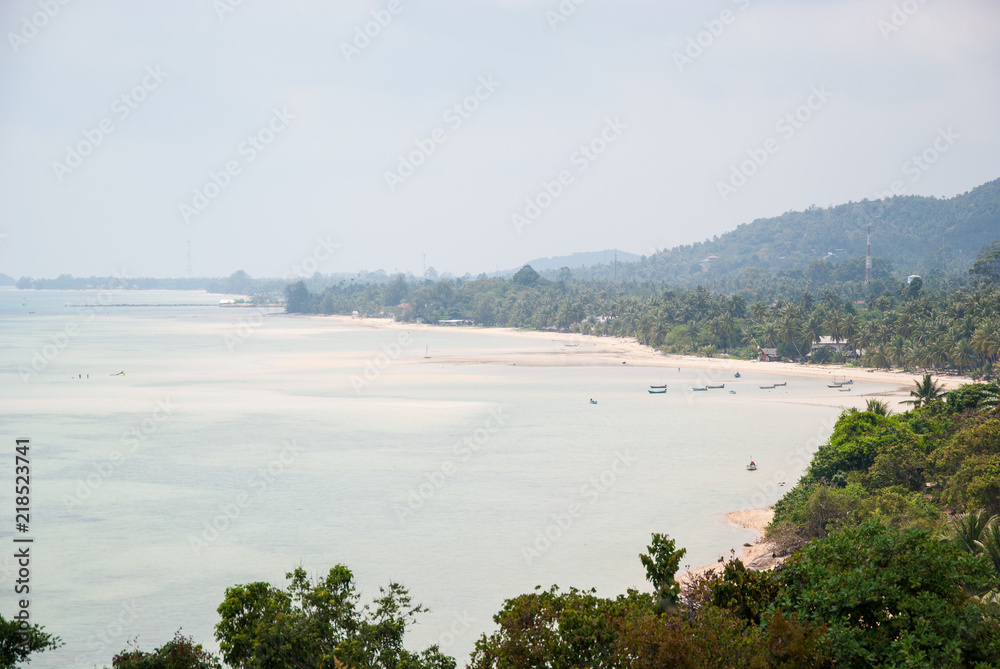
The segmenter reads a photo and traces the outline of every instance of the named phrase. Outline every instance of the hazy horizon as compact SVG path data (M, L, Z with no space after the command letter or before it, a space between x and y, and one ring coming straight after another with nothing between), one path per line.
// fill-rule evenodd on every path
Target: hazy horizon
M98 276L225 277L240 269L255 277L280 277L321 248L321 274L377 271L422 274L423 264L457 276L510 269L533 259L618 248L640 255L712 237L758 218L897 193L951 198L996 178L1000 7L986 0L792 3L788 0L725 0L704 5L646 0L489 0L472 5L451 0L350 0L329 6L316 0L270 3L231 0L129 3L117 1L15 0L0 7L5 46L0 49L0 78L6 94L0 110L0 196L9 204L0 223L0 271L13 277Z

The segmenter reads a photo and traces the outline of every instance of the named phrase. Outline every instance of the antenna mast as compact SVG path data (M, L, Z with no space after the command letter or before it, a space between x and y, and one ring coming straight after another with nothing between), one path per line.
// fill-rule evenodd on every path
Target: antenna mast
M872 221L869 217L867 228L867 248L865 266L865 284L870 283L872 278L872 269L871 246L871 237Z

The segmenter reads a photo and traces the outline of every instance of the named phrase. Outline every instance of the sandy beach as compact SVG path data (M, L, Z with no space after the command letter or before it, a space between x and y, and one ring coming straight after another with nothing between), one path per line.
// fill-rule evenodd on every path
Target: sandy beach
M527 351L506 353L502 356L488 350L461 353L435 352L434 359L437 363L463 365L486 364L509 364L529 366L548 366L629 365L643 367L682 368L704 370L704 383L731 379L734 373L756 373L828 379L832 382L837 377L893 385L894 390L873 394L847 392L811 397L760 398L754 401L767 402L775 401L849 408L863 408L871 396L888 402L892 410L897 410L899 400L908 399L914 384L922 379L922 372L910 372L829 365L811 365L786 362L767 362L666 354L639 343L633 338L603 337L573 333L546 332L522 329L465 327L464 332L495 336L552 341L552 352ZM414 331L430 331L453 329L447 326L406 323L383 319L342 316L307 316L306 318L347 326ZM936 381L947 390L973 381L969 377L953 375L935 376Z
M772 570L784 561L785 557L774 557L773 553L774 549L773 545L762 538L764 532L774 517L774 510L772 506L767 508L737 511L723 514L722 518L734 525L755 531L760 535L754 542L748 545L744 545L738 559L750 569L759 570ZM698 566L685 571L677 579L683 590L692 586L698 577L705 576L713 571L721 573L723 564L716 562L710 564Z

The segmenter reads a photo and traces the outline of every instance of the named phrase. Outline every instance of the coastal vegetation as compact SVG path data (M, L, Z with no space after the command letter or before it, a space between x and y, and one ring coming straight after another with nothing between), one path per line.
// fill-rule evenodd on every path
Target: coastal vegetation
M642 343L667 353L756 359L763 348L776 349L776 358L821 364L840 363L876 368L922 369L995 379L1000 371L1000 241L983 248L968 280L957 288L929 291L920 277L893 284L883 279L867 285L859 281L825 283L804 277L774 282L747 269L746 282L754 285L731 294L712 292L701 286L688 290L644 284L631 285L546 279L527 266L508 279L491 278L412 283L400 274L384 284L336 285L315 294L302 281L287 287L287 312L391 317L401 321L434 323L447 320L468 320L480 325L574 332L602 336L633 337Z

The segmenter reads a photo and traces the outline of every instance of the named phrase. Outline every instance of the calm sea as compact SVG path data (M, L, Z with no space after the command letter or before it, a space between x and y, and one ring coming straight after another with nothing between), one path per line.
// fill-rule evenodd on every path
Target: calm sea
M402 582L432 612L421 617L406 645L417 650L438 642L463 665L479 634L491 630L502 601L542 585L594 587L604 596L646 586L639 558L654 531L668 534L689 550L683 564L706 564L755 536L718 518L723 512L773 503L797 479L815 448L831 431L838 409L757 400L830 395L824 381L789 377L787 388L758 389L782 378L753 374L737 380L723 366L713 372L578 363L587 347L452 328L424 332L369 329L245 308L220 308L221 296L192 292L0 291L0 442L6 450L0 487L3 595L0 611L9 618L15 610L13 537L31 537L30 612L67 643L62 651L40 655L30 666L42 668L103 666L135 636L146 651L169 640L178 628L215 651L213 628L226 586L257 581L284 584L284 573L299 565L318 575L340 562L351 567L367 602L389 581ZM14 450L17 437L31 439L30 531L22 535L14 529ZM514 364L555 352L570 366ZM725 389L693 393L691 387L725 382ZM668 383L666 395L649 395L647 385ZM856 384L855 392L882 390L875 384ZM752 474L743 468L752 456L761 468ZM460 364L474 355L488 363Z

